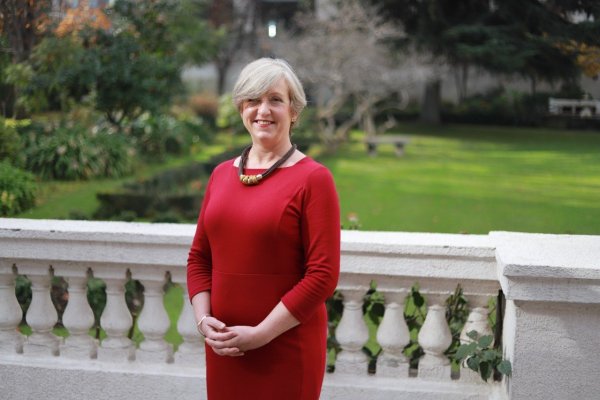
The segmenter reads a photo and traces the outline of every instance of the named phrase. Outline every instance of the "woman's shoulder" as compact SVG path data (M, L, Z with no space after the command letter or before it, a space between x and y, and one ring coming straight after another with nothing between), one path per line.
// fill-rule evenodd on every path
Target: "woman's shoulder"
M298 162L299 166L298 171L305 177L305 181L307 185L322 184L328 184L333 182L333 176L329 169L324 165L313 159L307 156Z
M212 173L213 174L220 174L225 172L234 167L234 162L236 159L236 157L229 159L222 162L218 164L217 165L214 169Z

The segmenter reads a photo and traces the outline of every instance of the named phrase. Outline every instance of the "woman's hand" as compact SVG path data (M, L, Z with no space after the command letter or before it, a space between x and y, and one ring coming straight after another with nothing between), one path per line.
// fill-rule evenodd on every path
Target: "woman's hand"
M227 354L224 355L243 355L245 351L252 350L263 346L270 342L271 338L257 327L247 326L234 326L232 327L226 327L221 335L218 336L219 340L215 340L212 338L206 337L206 343L210 345L217 354L221 352L231 352L234 348L239 353ZM226 339L227 335L234 335L231 337ZM212 337L218 338L216 334Z
M235 332L229 331L224 323L211 316L210 317L206 317L198 327L198 328L205 337L205 342L212 347L216 354L224 356L242 356L243 352L239 349L235 347L221 345L226 341L229 341L235 337Z

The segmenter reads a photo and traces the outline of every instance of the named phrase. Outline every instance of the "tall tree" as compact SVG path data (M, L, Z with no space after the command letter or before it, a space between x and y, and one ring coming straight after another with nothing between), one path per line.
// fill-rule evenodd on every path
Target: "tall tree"
M50 0L1 0L0 5L0 106L1 115L16 115L17 111L14 103L19 95L14 86L6 82L6 69L10 63L18 63L26 60L34 47L41 39L52 21L48 14L51 9L52 4Z
M450 65L466 67L476 65L492 72L529 77L534 92L538 81L551 81L575 79L579 72L577 62L578 52L565 44L574 43L597 46L600 39L600 2L593 0L510 0L498 1L478 0L372 0L379 4L387 17L403 25L411 40L418 46L442 58ZM433 122L440 119L434 98L439 99L439 82L433 81L426 87L425 104L422 113L426 120Z
M308 87L313 99L311 103L315 110L318 126L317 134L328 150L332 152L347 139L351 129L361 123L368 127L373 127L373 120L384 100L403 93L410 86L423 80L427 71L416 56L391 51L386 42L402 36L402 32L390 23L385 23L372 7L366 7L356 0L341 3L334 16L321 20L313 14L301 14L297 20L298 31L280 42L276 52L290 61ZM376 130L371 128L371 134Z

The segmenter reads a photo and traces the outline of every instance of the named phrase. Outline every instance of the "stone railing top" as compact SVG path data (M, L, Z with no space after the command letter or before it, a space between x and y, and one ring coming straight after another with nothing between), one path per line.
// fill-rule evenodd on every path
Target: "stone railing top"
M517 300L529 300L590 303L600 303L600 236L582 235L559 235L504 232L491 232L490 237L496 245L496 258L498 265L498 275L507 298Z
M423 255L458 256L493 257L493 244L487 235L471 235L401 232L353 231L342 231L342 252L369 252Z
M190 244L190 239L195 231L195 226L191 224L147 223L100 221L50 220L16 219L0 218L0 238L7 237L29 239L48 239L59 240L64 239L75 240L137 243L141 242L182 243Z

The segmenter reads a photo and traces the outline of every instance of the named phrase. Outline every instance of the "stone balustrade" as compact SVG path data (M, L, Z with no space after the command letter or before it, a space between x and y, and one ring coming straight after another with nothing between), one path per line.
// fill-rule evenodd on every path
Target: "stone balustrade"
M106 397L136 399L197 398L205 393L204 346L196 328L185 285L185 264L194 229L193 225L1 219L0 224L0 377L0 393L8 394L7 399L59 397L63 399L95 398L100 390ZM471 330L491 335L487 320L489 299L496 296L504 280L513 294L515 279L498 275L507 267L499 262L494 237L506 243L511 234L463 235L344 231L342 235L342 268L338 289L343 299L343 313L336 330L336 338L341 348L335 361L335 372L327 374L322 395L323 399L409 399L503 399L516 390L509 382L485 384L467 368L453 374L445 352L452 339L445 315L445 301L460 283L470 308L470 314L461 336ZM404 315L405 298L416 283L427 302L426 318L418 335L418 342L424 352L415 371L402 352L411 339ZM369 374L367 357L362 349L369 339L369 330L363 314L363 300L373 281L384 299L386 311L374 337L383 350L377 359L375 374ZM183 339L176 351L164 338L171 322L163 303L165 283L169 280L183 288L183 308L175 327ZM107 336L100 341L89 335L95 317L87 300L87 281L93 277L106 283L106 304L99 322ZM144 304L135 324L144 338L137 346L130 338L133 319L125 299L125 285L129 279L139 280L144 288ZM61 321L69 334L66 338L54 336L53 330L59 318L49 293L52 277L63 277L68 285L68 301ZM18 330L23 314L15 295L15 277L23 274L31 282L32 300L24 318L32 333L27 337ZM503 335L511 347L506 356L517 362L514 329L518 329L518 306L509 299L511 331Z

